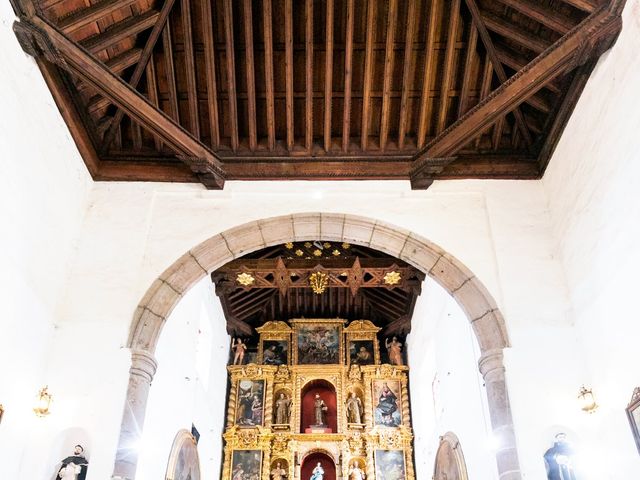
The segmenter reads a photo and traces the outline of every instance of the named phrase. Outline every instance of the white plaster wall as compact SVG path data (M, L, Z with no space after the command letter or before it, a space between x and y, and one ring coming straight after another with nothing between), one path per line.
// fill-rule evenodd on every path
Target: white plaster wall
M143 480L164 478L167 462L176 433L182 429L191 430L192 422L201 434L198 446L201 468L201 479L218 479L221 473L222 433L225 419L226 363L228 358L229 338L225 330L225 321L220 303L215 296L210 278L205 278L191 289L172 313L161 336L156 353L159 367L151 387L143 437L141 441L137 477ZM209 380L201 378L196 367L197 351L201 322L210 324L211 355L208 359L212 367Z
M480 352L468 319L452 297L431 279L427 279L423 286L423 292L416 303L412 325L412 331L407 340L413 423L415 438L416 478L427 479L433 475L435 458L439 444L439 438L448 432L453 432L459 439L470 479L494 480L498 477L484 386L476 365Z
M600 409L592 416L582 416L579 432L586 456L600 461L590 461L591 478L602 479L637 478L640 473L640 458L633 442L624 410L635 387L640 386L637 341L640 337L640 325L636 303L640 265L640 182L640 96L637 89L640 84L640 6L639 0L628 0L623 17L624 27L615 47L602 57L587 85L554 155L543 180L557 242L554 249L564 268L571 297L571 317L582 352L587 374L581 378L567 377L567 382L576 393L582 382L593 387Z
M58 434L70 425L53 417L37 419L32 410L38 390L48 383L54 396L53 411L64 408L62 403L58 403L60 391L50 381L47 361L54 333L61 320L59 308L68 284L70 259L74 253L91 186L91 180L39 71L33 60L22 52L11 29L13 14L9 2L0 2L0 84L2 88L0 104L0 250L2 257L0 277L0 402L6 410L0 429L0 461L3 478L30 480L44 478L47 464L60 459L49 459L49 453L66 442Z

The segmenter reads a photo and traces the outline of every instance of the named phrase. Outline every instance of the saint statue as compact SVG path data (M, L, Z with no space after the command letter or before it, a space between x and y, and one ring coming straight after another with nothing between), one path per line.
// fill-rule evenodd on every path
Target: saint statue
M396 336L393 336L391 342L387 339L385 339L385 345L387 349L389 360L393 365L403 365L402 350L402 343L399 342Z
M270 473L272 480L282 480L286 479L287 475L287 474L286 470L281 467L281 463L277 461L276 467L272 469Z
M58 472L58 477L63 480L85 480L88 466L88 462L84 455L84 448L80 445L76 445L74 448L74 452L72 456L67 457L61 461L62 465Z
M232 349L234 352L234 356L233 365L242 365L243 363L245 352L247 348L246 344L239 338L236 338L232 343Z
M566 433L558 433L555 437L554 446L549 449L545 452L544 457L548 480L575 480L577 479L573 463L573 458L574 452L570 445L566 440Z
M386 382L384 382L382 390L380 394L378 405L375 407L380 414L382 419L382 424L386 426L398 426L398 424L392 415L398 410L397 401L397 396L391 390Z
M289 424L290 416L291 399L284 394L286 393L280 393L279 397L275 403L275 424Z
M348 480L365 480L366 476L365 472L360 468L358 462L354 462L350 467L348 473Z
M355 392L352 392L346 403L346 410L348 423L361 424L362 422L362 413L363 409L362 402L357 396Z
M316 466L313 470L312 473L311 478L310 476L309 480L323 480L324 476L324 470L321 464L321 462L318 462Z
M325 418L325 414L328 410L327 406L318 393L316 393L314 402L315 424L317 426L325 426L326 424Z

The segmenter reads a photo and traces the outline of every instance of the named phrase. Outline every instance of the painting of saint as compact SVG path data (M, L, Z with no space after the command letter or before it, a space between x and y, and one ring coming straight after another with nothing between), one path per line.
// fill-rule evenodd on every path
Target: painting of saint
M236 424L240 426L254 426L263 425L264 395L264 380L252 380L244 379L239 381L238 386L237 402L236 407Z
M338 326L312 325L303 325L298 331L298 364L336 364L340 363L340 335Z
M400 450L375 450L375 458L376 478L387 480L405 480L405 473L404 452Z
M261 477L261 466L262 454L260 450L233 450L232 465L231 480L259 480Z
M375 409L374 414L375 424L390 427L399 427L402 423L401 396L401 391L400 382L396 380L375 380L373 383L373 394Z
M350 364L363 365L369 365L374 364L374 344L372 340L367 340L363 341L353 341L349 342L349 350Z
M287 364L288 356L288 342L284 340L265 340L263 343L263 354L262 363L266 365L280 365Z

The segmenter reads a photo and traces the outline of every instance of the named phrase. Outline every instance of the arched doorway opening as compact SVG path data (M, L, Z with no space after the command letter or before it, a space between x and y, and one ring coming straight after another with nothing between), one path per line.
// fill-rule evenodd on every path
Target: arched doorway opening
M318 450L317 452L312 452L303 459L301 467L301 479L311 479L314 474L314 469L319 472L321 468L323 472L323 477L316 477L325 480L336 480L336 468L333 459L327 454Z
M301 418L300 433L323 430L318 422L321 418L325 426L324 430L329 429L326 433L337 432L337 400L335 387L330 383L324 380L313 380L306 384L301 391Z
M436 455L433 478L436 480L468 480L466 465L459 440L455 434L448 432L440 439L440 443Z
M128 345L132 353L132 365L114 470L114 477L135 478L137 456L130 446L136 444L143 426L147 399L151 382L157 366L153 353L165 320L188 289L206 275L235 258L259 249L287 242L321 240L347 242L380 250L403 260L428 274L456 299L470 321L482 353L479 363L480 370L484 378L493 431L501 440L496 456L498 471L513 480L520 479L518 459L509 398L506 385L502 351L508 344L505 322L495 300L479 279L458 260L433 243L406 230L371 219L349 215L312 213L290 215L251 222L217 234L184 254L153 283L141 301L133 318Z

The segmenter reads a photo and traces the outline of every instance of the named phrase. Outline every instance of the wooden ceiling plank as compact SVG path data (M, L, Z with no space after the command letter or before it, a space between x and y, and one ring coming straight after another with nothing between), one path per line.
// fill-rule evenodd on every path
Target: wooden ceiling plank
M157 81L155 65L155 61L152 54L147 65L146 71L147 89L147 94L151 103L157 108L159 107L159 102ZM154 144L155 148L159 153L162 149L162 143L158 137L154 135Z
M439 110L436 127L436 135L440 134L446 127L449 102L449 92L451 88L454 74L455 46L458 33L458 28L460 21L460 0L453 0L451 4L451 9L449 26L446 46L443 77L441 84L440 101Z
M201 9L204 45L205 71L207 90L207 100L209 117L211 144L214 149L218 148L220 144L219 114L218 107L217 90L215 49L213 43L214 36L213 27L213 20L210 0L201 0Z
M352 79L353 45L354 23L354 0L347 0L347 7L346 29L345 48L345 66L344 89L342 144L342 151L347 152L349 147L350 139L351 111Z
M286 139L287 147L289 151L293 150L294 142L294 127L293 72L293 13L292 0L285 0L285 65L286 71L285 75L286 87Z
M67 38L58 30L47 21L35 15L28 21L32 28L38 29L40 34L46 36L47 40L60 56L59 65L93 85L98 91L153 134L160 136L164 141L178 152L186 162L188 158L196 158L208 168L210 175L217 178L217 188L222 188L224 182L222 166L220 162L213 153L162 112L158 110L143 96L111 71L103 64ZM209 188L216 188L212 184Z
M418 148L423 148L426 141L428 127L431 114L430 85L435 65L435 58L434 47L436 36L436 30L441 0L432 0L430 5L427 38L425 46L425 53L423 81L418 128L418 138L417 142Z
M305 5L305 78L306 89L305 104L305 147L307 152L311 152L313 140L313 0L306 0Z
M106 62L106 66L111 70L116 73L120 73L131 66L137 64L141 58L143 50L139 48L132 48L110 59Z
M113 13L118 10L124 8L137 2L137 0L103 0L59 18L58 27L66 33L72 32L91 23L96 22L106 16Z
M621 29L621 22L617 7L620 3L616 3L611 7L602 9L582 22L580 27L574 29L557 42L542 55L522 69L518 74L495 90L492 94L434 140L415 157L416 160L427 158L439 158L451 156L466 144L469 138L474 136L496 121L502 115L512 110L549 82L565 73L567 69L576 65L576 52L582 53L577 57L581 59L592 51L595 42L600 50L607 47Z
M558 13L552 9L547 8L540 4L531 0L498 0L503 4L508 6L528 17L553 30L563 35L565 34L575 26L567 17Z
M365 59L363 87L362 109L361 130L361 150L366 151L368 146L371 88L373 72L373 39L375 26L376 0L369 0L367 8L366 33L365 46Z
M333 59L334 27L334 0L327 0L326 7L326 26L325 30L326 34L325 57L325 91L324 114L324 149L328 152L331 148L331 126L332 104L332 99Z
M185 69L189 110L189 130L196 139L200 139L200 122L199 107L197 93L195 55L193 43L193 31L190 0L181 0L182 12L183 41L184 47Z
M538 37L525 31L524 29L518 27L513 24L508 22L497 16L487 12L482 12L482 18L485 25L488 29L505 37L536 53L541 53L549 47L549 44Z
M472 20L470 28L469 37L467 45L467 49L465 59L463 81L460 93L457 118L461 117L467 111L469 100L469 90L471 81L471 77L470 73L472 64L477 54L476 48L477 44L478 31L474 21Z
M256 104L255 90L256 92L254 61L253 30L252 7L252 0L244 0L243 6L245 41L246 74L247 92L248 114L249 144L249 149L253 152L257 146Z
M403 149L408 125L409 111L408 97L411 79L413 75L413 44L416 21L417 16L415 12L416 6L415 0L408 3L408 9L406 23L406 29L404 53L402 81L402 91L400 105L400 116L398 128L398 149Z
M150 57L152 56L154 48L163 30L168 24L167 19L173 7L175 0L165 0L150 34L144 46L143 51L129 82L131 86L135 89L143 74ZM119 108L116 112L108 130L105 135L102 147L102 151L106 151L109 147L115 134L116 129L122 120L123 113Z
M157 22L161 12L154 10L150 10L140 15L133 16L115 24L103 32L99 34L92 36L81 42L82 46L94 54L113 46L119 42L135 35L154 26Z
M467 6L471 13L480 37L493 66L499 81L503 85L507 80L507 76L503 66L498 57L496 49L485 24L486 20L482 15L478 7L476 0L465 0ZM513 112L516 120L517 125L527 146L532 145L532 140L530 132L523 114L517 105Z
M180 123L180 115L178 103L178 97L176 80L175 75L175 65L173 52L171 28L169 23L167 23L163 32L163 46L164 54L166 79L168 88L170 111L170 117L176 122Z
M389 122L391 104L390 97L390 93L392 85L395 53L394 49L395 33L395 29L397 18L397 0L390 0L388 9L386 33L385 58L384 69L382 108L381 117L379 144L382 151L386 150L386 145L388 136Z
M237 96L236 86L235 67L234 39L233 22L232 0L224 0L224 16L225 44L227 69L227 78L229 101L229 115L230 137L231 147L234 152L238 149L239 140L238 127Z
M268 137L268 147L271 152L275 149L275 114L274 91L274 76L273 53L272 9L272 4L271 0L263 0L263 23L265 54L265 76L266 98L266 114Z

